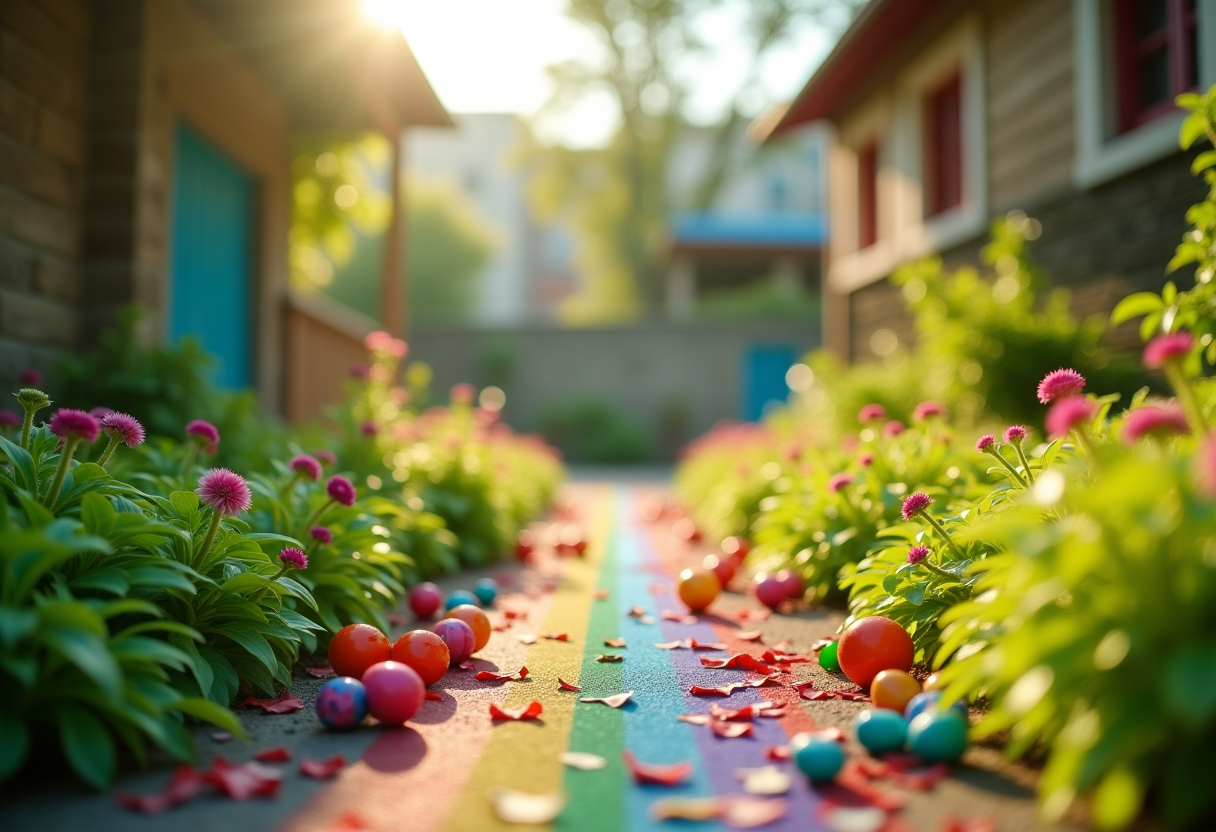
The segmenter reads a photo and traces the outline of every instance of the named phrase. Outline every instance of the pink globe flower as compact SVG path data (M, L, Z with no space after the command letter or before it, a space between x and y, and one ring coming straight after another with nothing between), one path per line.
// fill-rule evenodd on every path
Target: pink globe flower
M237 515L248 510L252 504L252 496L250 488L244 478L229 469L217 468L207 472L199 479L199 486L195 493L199 496L200 500L221 515Z
M885 437L892 438L898 436L903 433L905 429L905 425L901 422L897 420L890 420L883 427L883 433Z
M90 408L89 413L99 420L110 414L116 412L109 408L102 406Z
M18 373L17 380L19 385L23 387L41 387L43 383L43 376L38 370L31 368L26 368Z
M931 551L928 546L918 545L910 548L908 553L907 562L911 564L918 564L930 555Z
M1069 396L1058 401L1053 405L1046 418L1045 425L1048 433L1053 439L1065 436L1075 429L1082 427L1093 419L1097 411L1097 406L1086 398L1079 396Z
M22 423L22 419L20 415L10 410L0 410L0 428L19 427Z
M384 331L376 331L367 335L364 340L364 345L369 351L383 353L397 359L402 359L408 354L408 347L405 341L399 339Z
M369 379L371 374L371 369L369 365L362 363L354 363L349 368L348 373L351 378L365 381Z
M327 482L326 489L328 496L335 502L348 507L352 506L356 500L356 490L354 485L347 479L341 476L333 476Z
M1008 427L1004 434L1005 442L1012 444L1020 444L1026 437L1028 432L1025 427L1018 425Z
M216 453L220 437L218 429L212 424L203 420L193 420L186 426L186 434L204 443L204 451L212 454Z
M453 404L459 404L466 405L472 402L475 393L475 389L471 384L465 383L458 383L451 388L450 395L450 399Z
M938 402L932 401L925 401L917 405L914 411L913 418L916 421L923 421L931 418L942 417L946 416L946 410L945 406Z
M1086 382L1083 376L1071 369L1060 369L1048 373L1038 385L1037 394L1040 403L1047 404L1053 401L1078 394L1084 387Z
M1212 499L1216 499L1216 436L1207 440L1204 445L1200 448L1196 458L1199 490L1202 495Z
M1161 407L1151 406L1143 406L1135 409L1127 415L1122 434L1123 441L1128 444L1133 444L1145 436L1162 437L1173 435L1185 435L1190 433L1190 428L1185 415L1181 409L1175 406L1170 405Z
M63 408L57 411L50 421L49 425L52 432L64 440L81 440L91 443L96 440L100 431L100 424L96 418L90 414L79 410Z
M880 421L886 419L887 415L887 411L881 404L871 403L862 407L858 414L858 421L863 424L875 421Z
M368 419L361 424L360 429L361 434L365 437L372 437L376 436L378 432L378 428L375 422Z
M832 476L829 480L827 486L832 493L837 493L848 486L853 483L853 477L847 473L839 473Z
M910 520L927 509L933 503L933 499L928 495L923 492L917 491L908 496L903 502L901 508L901 515L905 521Z
M325 464L332 465L337 463L337 456L332 452L325 449L315 450L313 456Z
M858 460L860 465L864 467L868 467L872 465L874 460L874 457L872 453L862 453Z
M309 531L311 537L316 541L323 544L328 544L332 542L333 536L329 528L322 526L313 526Z
M991 451L995 448L996 442L995 435L987 434L980 437L975 444L975 448L978 452L987 453Z
M280 551L279 558L284 567L294 569L307 569L308 565L308 559L304 551L293 547L289 547Z
M311 456L302 454L296 456L290 461L289 465L292 471L313 482L319 481L322 475L322 467L320 462L315 458Z
M113 411L101 418L100 423L101 430L113 437L115 436L129 448L134 448L143 443L146 437L145 430L140 422L130 415Z
M1160 368L1166 364L1180 362L1190 354L1194 346L1194 338L1189 332L1181 331L1155 337L1146 346L1143 352L1143 362L1146 367L1152 369Z

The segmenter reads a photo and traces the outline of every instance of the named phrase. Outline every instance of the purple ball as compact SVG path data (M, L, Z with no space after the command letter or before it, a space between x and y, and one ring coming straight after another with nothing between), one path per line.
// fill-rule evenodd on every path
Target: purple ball
M451 665L455 666L469 659L475 650L476 644L475 634L470 626L463 621L453 618L449 618L439 621L432 630L445 642L449 649Z
M795 600L801 599L805 592L805 585L802 576L795 572L787 570L782 570L776 574L775 579L785 588L788 598Z
M414 587L409 594L408 603L413 613L420 619L429 619L439 610L444 600L442 592L438 586L430 582L424 582Z
M368 714L368 703L366 689L359 680L349 677L340 677L329 680L320 688L315 704L315 710L321 722L328 728L339 730L348 730L359 725Z
M771 609L776 610L781 603L789 598L788 589L776 576L766 576L755 584L754 591L757 598L760 602Z
M367 692L368 707L373 717L386 725L401 725L416 715L424 702L425 684L417 672L410 666L391 660L374 664L364 673L363 682Z

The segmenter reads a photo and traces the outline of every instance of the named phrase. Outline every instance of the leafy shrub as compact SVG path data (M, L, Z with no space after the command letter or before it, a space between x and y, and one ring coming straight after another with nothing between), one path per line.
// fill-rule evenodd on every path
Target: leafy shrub
M646 430L631 419L610 402L596 397L585 397L545 406L539 417L540 431L550 443L560 450L564 458L583 463L618 464L644 461L648 457L649 444Z

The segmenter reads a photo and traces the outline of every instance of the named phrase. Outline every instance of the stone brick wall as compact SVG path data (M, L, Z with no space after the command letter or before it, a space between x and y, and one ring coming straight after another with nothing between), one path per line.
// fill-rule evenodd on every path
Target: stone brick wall
M21 368L47 369L58 351L74 346L77 338L86 153L85 133L88 114L88 56L92 25L86 0L3 0L0 4L0 389L8 389Z

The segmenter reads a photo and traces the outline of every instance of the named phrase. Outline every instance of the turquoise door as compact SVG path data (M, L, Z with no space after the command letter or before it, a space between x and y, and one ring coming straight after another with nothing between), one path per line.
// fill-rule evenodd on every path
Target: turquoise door
M252 304L251 255L254 186L251 177L227 156L184 125L177 126L173 189L172 255L169 300L169 338L174 341L188 336L196 339L217 361L212 378L224 388L248 387L251 379L251 308Z
M790 367L797 362L799 352L796 347L787 345L753 345L747 349L744 365L743 394L744 418L750 421L758 421L769 407L787 402L788 392L786 375Z

